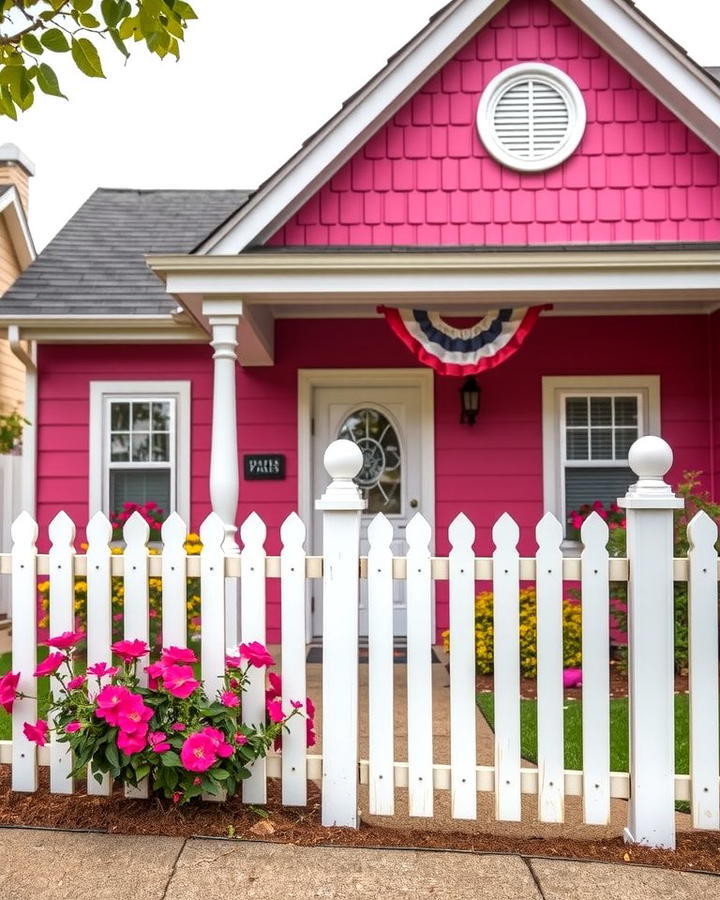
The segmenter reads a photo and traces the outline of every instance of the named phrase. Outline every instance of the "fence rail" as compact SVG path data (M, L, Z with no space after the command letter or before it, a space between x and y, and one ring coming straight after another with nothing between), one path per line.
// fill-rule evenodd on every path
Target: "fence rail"
M308 778L322 781L323 824L357 825L357 784L368 784L370 814L394 815L397 789L407 789L410 816L433 816L433 789L450 790L453 818L477 819L477 792L494 792L497 819L520 821L523 794L536 794L539 821L562 822L566 796L582 796L585 823L607 824L611 798L630 799L627 839L660 846L675 846L674 801L689 801L696 829L720 827L720 780L718 734L718 526L701 512L689 524L690 557L672 559L672 514L679 503L661 478L671 462L660 439L644 438L630 461L640 477L623 502L628 516L628 559L607 556L608 525L595 513L583 523L581 557L562 558L562 525L549 514L537 524L535 557L519 557L519 527L507 513L493 525L493 557L474 556L475 526L461 513L449 527L450 555L430 557L431 528L419 513L406 526L407 554L392 556L393 524L379 513L368 530L368 557L359 558L360 497L352 481L360 465L355 446L340 441L330 447L325 462L333 480L318 504L325 518L324 556L305 555L305 524L293 513L281 526L282 555L265 555L266 525L254 514L241 526L242 555L224 556L224 525L214 513L201 525L202 555L188 557L184 548L186 525L175 513L162 526L162 553L150 555L147 525L137 513L124 527L125 554L111 555L111 523L99 513L87 524L88 553L75 554L75 524L62 512L50 524L51 552L37 554L38 525L25 513L13 523L13 553L0 555L0 572L12 575L13 669L21 672L20 691L34 695L37 577L48 575L51 631L71 629L74 619L74 578L86 578L88 661L111 661L111 578L124 579L124 636L148 639L148 578L162 578L162 643L186 646L186 578L200 578L202 676L209 690L224 668L227 580L240 583L240 640L264 642L267 579L280 581L282 678L289 696L305 696L306 585L309 579L323 579L323 757L307 754L303 721L295 718L281 753L257 765L242 790L246 802L263 803L267 777L281 777L284 804L304 805ZM609 647L610 582L628 582L631 773L610 772ZM583 677L583 771L564 770L562 605L565 581L581 585ZM475 742L476 715L475 582L490 581L494 593L495 727L494 765L477 765ZM11 762L13 790L36 791L38 765L50 765L52 792L73 791L67 747L54 743L40 751L23 736L22 723L37 718L37 703L30 695L14 704L11 742L0 742L0 762ZM689 583L691 775L674 774L673 651L672 580ZM433 757L431 660L433 583L449 582L450 652L450 763L437 763ZM538 765L529 769L522 762L520 738L519 591L527 580L536 584ZM406 581L408 617L407 648L408 760L395 760L393 692L393 580ZM367 761L358 756L358 591L362 579L367 581L369 635L369 753ZM257 725L264 717L264 679L258 674L243 705L244 722ZM87 785L96 794L110 793L108 780ZM147 785L134 793L147 796Z

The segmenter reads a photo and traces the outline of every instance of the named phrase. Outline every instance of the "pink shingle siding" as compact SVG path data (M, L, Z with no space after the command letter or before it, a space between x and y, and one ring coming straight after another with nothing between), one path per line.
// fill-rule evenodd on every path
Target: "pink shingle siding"
M267 244L271 245L483 245L720 240L720 181L717 156L592 40L547 0L513 0L401 109ZM578 150L563 164L545 173L521 174L501 166L488 156L476 134L475 115L482 88L503 68L528 60L540 60L567 72L582 89L589 122Z

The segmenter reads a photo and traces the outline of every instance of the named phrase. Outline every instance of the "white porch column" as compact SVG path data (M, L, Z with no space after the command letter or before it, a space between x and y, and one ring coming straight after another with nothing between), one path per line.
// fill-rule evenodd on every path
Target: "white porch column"
M212 328L212 340L214 367L210 474L209 487L212 510L221 517L225 530L224 550L227 555L239 555L240 551L236 538L236 521L239 493L239 475L236 402L237 332L240 317L233 315L209 316L209 322ZM228 646L236 646L239 640L239 585L236 579L226 579L226 642Z

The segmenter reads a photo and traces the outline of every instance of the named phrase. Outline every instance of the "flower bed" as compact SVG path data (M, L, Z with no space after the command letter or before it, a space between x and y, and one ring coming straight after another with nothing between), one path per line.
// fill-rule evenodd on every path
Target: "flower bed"
M232 796L250 772L249 765L279 744L291 718L304 714L307 720L306 733L308 746L315 742L311 699L282 701L280 677L271 672L266 697L267 720L253 727L242 723L242 696L248 685L251 669L265 670L275 662L265 647L258 643L241 644L236 655L227 655L221 683L213 697L196 677L193 666L198 661L191 648L165 647L159 660L143 667L149 684L145 688L137 671L141 661L150 655L146 642L125 639L112 645L119 664L94 663L82 674L74 674L72 664L73 652L84 636L82 632L67 632L46 641L52 652L35 669L35 677L53 676L60 684L59 696L50 703L51 728L46 719L24 724L25 737L41 746L48 742L50 731L73 752L73 776L81 775L87 767L100 783L106 774L124 785L137 786L147 778L151 789L174 803L183 804L203 794ZM17 694L18 674L10 672L0 678L0 703L9 712Z

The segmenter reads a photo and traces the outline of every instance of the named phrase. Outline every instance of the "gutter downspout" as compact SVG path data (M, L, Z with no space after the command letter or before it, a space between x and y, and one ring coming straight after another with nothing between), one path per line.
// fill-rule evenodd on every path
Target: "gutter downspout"
M24 426L22 444L22 486L21 497L23 509L36 519L36 483L37 461L37 425L38 403L37 378L37 347L35 342L27 342L27 346L21 342L19 326L11 325L8 329L8 340L11 351L25 367L25 391L24 414L29 423Z

